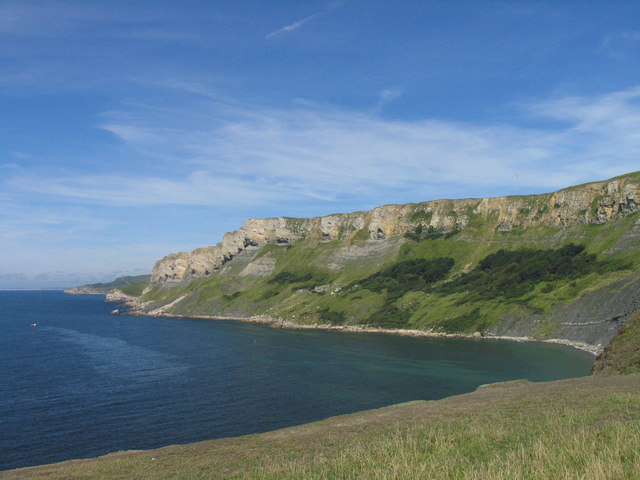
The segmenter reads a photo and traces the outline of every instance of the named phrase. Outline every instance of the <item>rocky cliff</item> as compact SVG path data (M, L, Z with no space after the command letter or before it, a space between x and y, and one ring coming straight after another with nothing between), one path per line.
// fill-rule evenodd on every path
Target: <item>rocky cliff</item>
M225 234L217 245L169 255L157 262L153 268L150 284L155 285L212 275L244 250L258 248L268 244L291 245L303 239L312 239L325 242L337 239L349 239L356 237L379 241L413 232L417 228L446 233L463 231L471 224L480 224L500 233L540 226L559 228L579 224L602 224L637 212L640 208L640 182L635 177L623 177L564 189L550 194L477 199L439 200L415 204L381 206L370 211L311 218L282 218L248 219L239 230Z
M577 343L597 352L603 348L640 306L640 171L605 181L571 187L549 194L478 199L438 200L414 204L382 206L369 211L310 218L248 219L239 230L226 234L218 245L166 256L155 264L150 282L135 306L143 313L251 318L288 324L328 325L334 328L398 329L441 334L526 338Z

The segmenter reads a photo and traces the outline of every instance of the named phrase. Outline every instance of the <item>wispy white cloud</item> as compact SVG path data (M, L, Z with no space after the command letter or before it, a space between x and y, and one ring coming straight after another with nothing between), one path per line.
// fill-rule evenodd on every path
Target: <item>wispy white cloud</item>
M4 227L0 232L0 238L22 238L39 234L45 229L51 226L64 226L65 231L60 234L65 235L73 235L82 230L98 230L117 225L124 225L123 221L106 220L95 215L88 208L75 206L62 208L58 205L54 206L23 204L3 197L0 207L0 216Z
M638 169L637 155L640 145L640 87L595 97L566 97L524 105L524 109L536 118L564 122L564 127L551 129L503 125L480 125L431 119L410 122L390 120L375 115L337 109L302 106L292 110L225 108L223 118L202 114L211 110L206 100L197 110L164 112L141 110L111 116L112 120L103 126L133 149L139 148L166 165L176 164L178 173L170 177L133 173L118 175L72 175L46 178L36 173L15 175L10 181L11 188L98 204L147 206L160 205L252 206L293 202L324 203L333 210L343 205L373 205L390 201L410 201L493 192L501 194L523 191L546 191L580 182L612 176Z
M393 100L399 97L403 94L402 90L398 88L390 88L382 90L379 94L379 97L381 101L388 102Z
M628 123L637 121L638 109L640 105L640 86L620 91L607 93L590 97L570 96L533 103L528 106L531 111L539 115L546 116L550 118L569 121L573 123L573 128L584 130L601 130L606 131L604 127L614 121L619 128L615 128L614 131L625 130Z
M198 170L183 178L165 178L145 176L92 175L46 178L35 175L17 177L8 182L11 187L19 190L68 198L91 204L118 206L201 205L199 206L245 206L278 201L287 198L299 197L322 198L320 194L305 191L299 187L270 182L257 178L245 179L237 176Z
M310 21L326 13L325 10L306 17L291 24L285 26L270 33L265 36L266 39L270 38L294 31L298 29Z
M555 134L557 138L555 145L559 158L573 160L575 168L580 168L580 158L584 164L590 162L605 172L613 168L624 168L630 171L639 169L635 152L640 146L640 86L625 90L591 97L567 97L539 103L530 107L532 112L556 120L566 122L566 127Z
M600 53L618 59L625 59L631 57L637 57L638 53L640 50L640 30L632 30L628 31L616 32L605 36L597 50Z
M375 106L374 111L380 111L384 106L403 95L403 90L399 88L388 88L384 89L378 93L378 100Z

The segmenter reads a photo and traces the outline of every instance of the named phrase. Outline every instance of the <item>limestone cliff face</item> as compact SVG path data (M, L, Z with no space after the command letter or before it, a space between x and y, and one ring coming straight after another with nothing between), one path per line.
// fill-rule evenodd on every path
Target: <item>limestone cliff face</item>
M190 253L171 254L158 261L153 268L150 285L158 285L211 275L244 250L256 248L269 244L292 244L302 239L307 239L322 242L338 239L348 240L354 237L384 242L390 237L398 237L417 228L431 228L439 232L463 231L481 224L498 232L537 226L560 228L576 224L601 224L640 211L640 183L632 178L624 177L565 189L554 193L541 195L452 200L438 200L415 204L381 206L370 211L311 218L272 218L247 220L239 230L225 234L218 245L197 249Z

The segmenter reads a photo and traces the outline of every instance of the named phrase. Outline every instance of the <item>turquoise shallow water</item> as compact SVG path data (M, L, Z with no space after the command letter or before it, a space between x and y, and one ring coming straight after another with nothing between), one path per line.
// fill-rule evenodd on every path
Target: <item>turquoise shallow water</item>
M93 456L124 449L140 449L266 431L341 414L419 399L436 399L473 390L480 384L524 378L535 382L588 375L594 356L566 346L489 340L413 338L379 334L353 334L327 331L285 330L237 322L191 319L113 316L108 314L114 305L105 303L102 296L74 296L56 292L0 292L0 470Z

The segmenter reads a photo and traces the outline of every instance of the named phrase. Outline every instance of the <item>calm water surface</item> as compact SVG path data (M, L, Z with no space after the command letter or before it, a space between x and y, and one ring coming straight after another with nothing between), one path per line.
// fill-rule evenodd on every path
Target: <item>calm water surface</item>
M167 318L151 318L108 315L114 305L103 302L104 296L66 295L61 292L4 292L0 292L0 470L98 455L122 449L147 449L165 445L266 431L342 414L417 399L436 399L473 390L480 384L524 378L541 381L587 375L593 358L589 353L558 345L476 340L412 338L378 334L351 334L335 332L283 330L236 322Z

